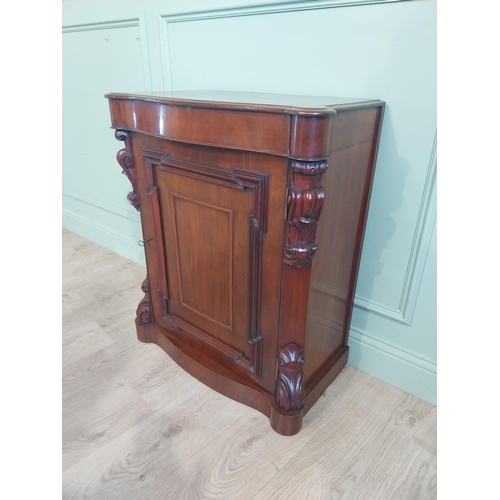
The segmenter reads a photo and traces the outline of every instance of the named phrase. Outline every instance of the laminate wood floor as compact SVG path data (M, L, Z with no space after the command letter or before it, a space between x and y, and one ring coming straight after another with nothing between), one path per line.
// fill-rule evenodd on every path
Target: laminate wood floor
M291 437L280 436L271 429L268 419L258 412L218 394L183 371L157 345L140 343L136 337L134 321L136 306L143 297L140 286L145 276L145 268L63 229L63 427L62 431L63 499L148 500L158 499L291 500L427 500L436 498L436 407L351 367L347 366L305 417L301 433Z

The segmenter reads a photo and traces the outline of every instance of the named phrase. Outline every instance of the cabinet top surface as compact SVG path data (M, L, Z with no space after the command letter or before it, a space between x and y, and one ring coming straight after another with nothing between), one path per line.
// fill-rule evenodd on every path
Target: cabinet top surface
M105 96L109 99L115 99L152 102L183 106L229 109L241 109L279 113L298 114L331 115L336 114L337 110L348 109L355 107L370 107L382 104L381 100L369 99L298 95L277 94L208 90L193 90L191 91L173 91L126 93L110 93Z

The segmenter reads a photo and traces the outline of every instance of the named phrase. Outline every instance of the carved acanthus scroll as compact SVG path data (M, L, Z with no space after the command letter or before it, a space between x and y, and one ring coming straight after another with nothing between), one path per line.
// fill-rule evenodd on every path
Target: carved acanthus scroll
M122 130L115 130L115 136L117 140L125 142L125 148L120 150L117 154L117 160L121 166L124 174L128 177L132 185L133 189L127 196L128 202L138 210L140 209L139 202L139 198L137 194L137 175L131 145L130 132Z
M291 160L291 180L288 195L288 211L287 215L288 227L287 238L285 248L285 264L298 268L309 266L317 248L315 241L317 226L322 209L324 198L324 193L321 183L321 179L328 167L327 161L305 161Z
M136 316L138 324L142 326L152 324L153 318L150 296L149 295L149 281L147 276L142 284L141 289L145 293L145 297L141 301L138 306Z
M279 350L278 361L278 369L276 387L276 401L280 408L287 412L293 411L301 409L304 403L305 393L303 382L304 348L294 343L290 343Z

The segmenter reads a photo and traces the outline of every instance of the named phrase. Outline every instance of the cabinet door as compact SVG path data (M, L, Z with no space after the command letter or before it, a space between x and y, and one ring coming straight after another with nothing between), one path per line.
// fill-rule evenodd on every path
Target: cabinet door
M260 290L262 286L262 247L266 231L268 186L268 174L253 170L235 168L225 169L171 158L153 151L144 151L149 163L153 187L149 195L157 221L154 238L161 241L161 266L165 266L158 288L164 307L160 321L176 333L180 339L205 353L208 357L235 362L256 377L262 375L262 338L260 334Z

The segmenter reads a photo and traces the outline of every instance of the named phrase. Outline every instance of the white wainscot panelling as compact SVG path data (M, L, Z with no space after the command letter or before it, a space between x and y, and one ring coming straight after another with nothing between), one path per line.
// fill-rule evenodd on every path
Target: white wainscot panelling
M437 318L436 303L437 299L436 286L436 227L433 223L429 228L430 239L424 264L418 290L415 297L415 307L411 326L388 320L384 317L359 308L355 308L352 319L349 344L351 349L349 360L350 364L435 405L437 398L436 382L437 376L436 349L436 328Z
M436 144L435 140L432 151L420 204L411 247L408 256L407 266L400 297L398 307L388 307L373 300L368 300L357 295L355 299L355 307L378 314L407 325L411 324L429 247L431 241L431 237L437 214L436 197L436 183L437 167ZM362 259L360 274L363 276L363 261ZM372 227L369 218L368 227ZM373 258L373 251L369 257Z
M131 20L81 25L66 26L63 31L63 225L98 243L139 262L144 262L140 249L136 248L141 235L139 216L135 209L128 204L126 197L132 186L125 176L120 175L121 168L116 160L116 152L124 146L114 138L114 132L110 127L109 107L104 95L108 92L125 91L131 88L148 89L148 59L144 57L144 47L142 41L145 37L144 28L141 17Z

